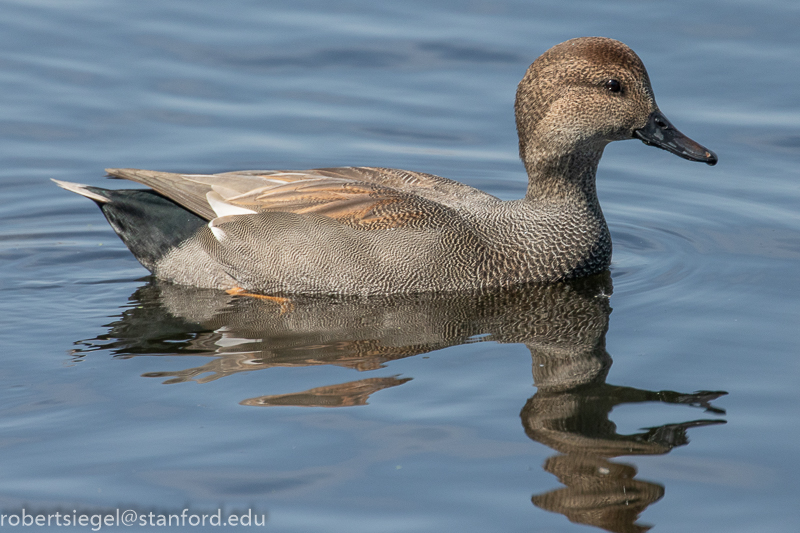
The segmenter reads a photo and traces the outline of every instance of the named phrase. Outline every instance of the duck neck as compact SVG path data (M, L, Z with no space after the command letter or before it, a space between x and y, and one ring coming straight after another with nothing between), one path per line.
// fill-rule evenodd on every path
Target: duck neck
M543 202L556 203L566 202L599 210L595 181L597 168L603 152L604 145L596 148L570 152L565 155L555 155L539 150L532 155L528 153L524 161L528 177L528 186L524 201L539 203Z

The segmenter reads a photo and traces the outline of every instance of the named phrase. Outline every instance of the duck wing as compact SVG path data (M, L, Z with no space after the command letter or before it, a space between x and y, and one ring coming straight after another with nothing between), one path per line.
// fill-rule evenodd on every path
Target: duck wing
M497 202L499 199L489 194L462 183L435 175L398 169L377 167L341 167L339 168L327 168L317 169L312 171L321 175L355 180L383 186L425 198L456 209L466 205L474 206L483 203Z
M276 211L303 214L313 213L334 219L345 225L360 229L382 229L415 226L434 215L456 210L467 202L498 201L495 197L463 184L433 175L400 170L369 167L345 167L300 171L243 171L209 175L178 174L134 169L106 169L111 176L128 179L148 186L207 220L222 216Z

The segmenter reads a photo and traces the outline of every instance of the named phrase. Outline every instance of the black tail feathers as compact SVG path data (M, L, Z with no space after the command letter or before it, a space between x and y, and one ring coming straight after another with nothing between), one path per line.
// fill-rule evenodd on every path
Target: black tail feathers
M114 230L142 265L152 271L158 260L195 234L208 221L152 190L109 190L90 186L58 183L63 187L83 195L95 201Z

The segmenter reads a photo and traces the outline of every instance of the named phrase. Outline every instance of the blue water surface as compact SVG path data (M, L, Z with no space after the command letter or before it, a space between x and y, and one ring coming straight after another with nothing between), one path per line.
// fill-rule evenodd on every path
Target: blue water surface
M0 341L3 345L0 376L0 514L98 514L130 509L140 514L253 513L266 518L266 530L283 532L612 531L794 532L800 530L798 318L800 314L800 40L800 5L793 1L548 2L512 1L344 1L0 0ZM299 302L290 312L240 298L158 284L132 257L91 202L56 187L50 178L113 187L126 185L103 179L105 167L129 167L196 173L258 168L295 169L345 165L398 167L444 175L510 200L523 195L527 179L518 159L513 109L516 86L531 61L552 45L582 35L603 35L627 42L645 61L661 109L679 129L720 155L713 169L631 141L608 146L598 173L598 191L615 245L611 277L574 286L537 288L492 299L420 297L371 301Z

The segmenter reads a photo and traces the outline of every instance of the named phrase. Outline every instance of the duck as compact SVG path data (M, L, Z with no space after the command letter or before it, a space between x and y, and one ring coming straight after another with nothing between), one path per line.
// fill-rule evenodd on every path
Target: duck
M610 268L612 241L596 192L596 171L606 145L613 141L637 139L691 161L716 165L717 155L678 131L658 108L647 72L638 54L622 42L604 37L578 37L553 46L531 64L516 90L515 112L520 156L529 180L524 198L506 201L460 182L421 172L379 167L339 167L297 171L249 170L206 175L173 173L127 168L106 169L108 176L132 181L150 188L117 190L55 180L58 186L93 200L135 258L157 278L179 284L253 295L382 295L408 293L494 290L526 284L559 282L601 273Z

